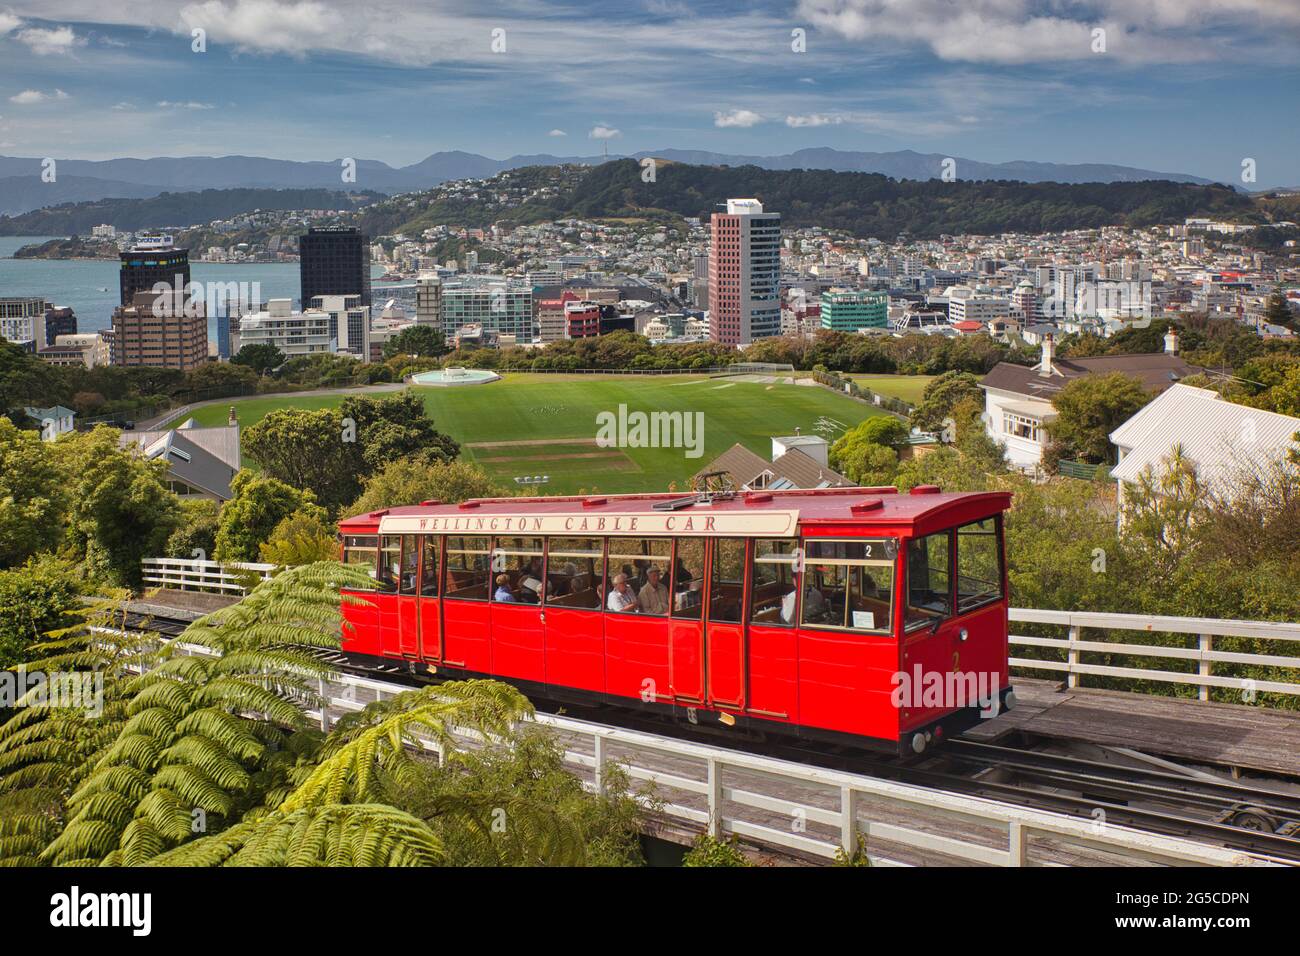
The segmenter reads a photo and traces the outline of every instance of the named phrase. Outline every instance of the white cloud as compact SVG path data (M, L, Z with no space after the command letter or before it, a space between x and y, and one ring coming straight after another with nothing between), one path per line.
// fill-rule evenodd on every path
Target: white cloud
M1211 58L1219 53L1198 34L1220 28L1236 29L1262 21L1300 27L1300 5L1291 0L1095 0L1090 4L1039 3L1034 0L965 0L959 5L946 0L799 0L796 13L820 29L869 43L908 42L926 46L942 60L997 63L1057 62L1109 55L1144 62L1174 62ZM1094 52L1094 30L1105 30L1105 53Z
M557 128L549 131L547 134L550 137L566 137L567 133L563 130Z
M195 101L171 101L163 100L157 102L157 106L161 108L168 109L208 110L216 108L213 104L204 103Z
M119 111L129 111L137 109L134 105L125 101L114 104L111 108L112 110Z
M596 125L589 133L589 138L604 140L615 138L622 135L620 130L603 125Z
M28 89L9 97L9 101L21 105L28 105L42 102L53 99L61 100L69 98L69 94L58 88L51 93L46 93L38 90Z
M24 29L16 34L16 38L31 49L33 53L42 56L67 54L76 48L85 46L87 41L83 38L76 35L70 27L62 26L54 29L34 28Z
M206 29L210 41L229 43L241 48L298 55L317 48L338 47L341 42L351 47L382 58L388 44L376 36L359 36L356 31L356 18L315 0L284 2L277 0L234 0L229 4L220 0L208 0L184 7L179 14L187 33L197 26ZM395 32L399 37L402 31L398 28Z
M21 25L22 20L10 12L0 11L0 36L3 36L11 32Z
M714 125L719 128L746 128L754 126L764 121L763 116L756 112L745 109L734 109L726 112L719 111L714 113Z
M786 125L792 128L817 127L829 125L840 125L845 119L841 116L829 114L806 114L804 115L786 115L785 120Z

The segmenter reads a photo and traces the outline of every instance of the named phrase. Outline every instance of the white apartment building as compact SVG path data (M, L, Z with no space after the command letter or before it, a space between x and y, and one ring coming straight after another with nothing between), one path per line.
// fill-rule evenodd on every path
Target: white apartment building
M304 312L292 311L292 299L270 299L265 310L247 314L239 320L240 347L259 344L275 346L287 357L337 351L336 339L330 334L330 314L322 310L310 309Z
M10 342L35 351L45 347L46 343L46 328L45 315L50 305L41 297L2 297L0 301L0 336Z
M363 362L369 362L371 354L371 307L361 305L360 295L327 295L313 297L310 309L303 314L319 311L327 314L329 334L334 343L334 351L355 356Z
M1011 302L1009 298L978 291L967 286L952 286L946 292L949 305L949 321L954 324L965 321L972 321L986 323L994 319L1008 316L1011 311Z
M111 343L101 332L89 332L57 335L53 346L38 351L38 357L50 364L68 367L80 367L90 368L111 364Z

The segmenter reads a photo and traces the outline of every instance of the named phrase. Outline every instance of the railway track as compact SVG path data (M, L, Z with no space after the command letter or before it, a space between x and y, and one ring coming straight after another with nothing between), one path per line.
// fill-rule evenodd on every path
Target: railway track
M951 792L984 797L1019 806L1048 810L1241 850L1300 863L1300 796L1226 780L1218 781L1141 767L1130 767L1033 750L957 739L948 740L942 749L919 760L865 753L838 746L750 737L720 727L707 736L709 744ZM672 720L617 710L535 700L537 710L688 740L701 741L701 728ZM413 674L395 663L390 669L359 666L340 653L329 653L324 659L341 672L382 680L405 690L439 681ZM127 627L147 628L169 638L179 637L189 622L129 613Z

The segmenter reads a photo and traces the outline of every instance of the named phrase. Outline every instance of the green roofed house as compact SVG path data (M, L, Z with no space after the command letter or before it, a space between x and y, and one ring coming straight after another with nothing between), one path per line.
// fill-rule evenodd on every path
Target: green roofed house
M822 292L820 300L821 328L844 332L855 332L863 329L888 327L888 294L884 292L874 292L834 289Z
M25 407L24 411L27 417L40 423L40 427L42 439L47 441L56 440L58 436L75 430L75 411L60 405L56 405L48 408Z

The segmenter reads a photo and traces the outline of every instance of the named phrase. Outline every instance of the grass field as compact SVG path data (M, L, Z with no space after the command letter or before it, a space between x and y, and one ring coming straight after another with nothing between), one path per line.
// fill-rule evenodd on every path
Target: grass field
M510 374L497 383L451 388L416 388L438 428L461 443L463 458L474 461L504 484L514 487L514 476L550 475L543 492L560 493L597 489L608 493L665 490L671 481L686 488L689 477L737 441L765 458L770 457L770 439L773 435L826 433L832 441L846 428L883 412L820 387L688 376L605 377ZM702 455L691 459L682 448L597 447L598 413L617 413L621 404L630 412L703 412ZM193 416L201 426L225 423L229 406L234 404L245 429L273 409L287 407L319 408L337 406L342 396L304 397L224 401L199 409Z
M851 374L847 376L860 386L871 390L881 395L900 399L914 405L919 404L925 387L937 376L921 375L895 375Z

